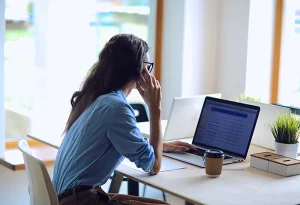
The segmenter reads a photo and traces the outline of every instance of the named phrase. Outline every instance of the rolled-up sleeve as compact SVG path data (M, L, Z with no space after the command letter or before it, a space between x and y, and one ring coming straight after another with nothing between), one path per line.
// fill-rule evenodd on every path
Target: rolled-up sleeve
M107 134L108 138L119 153L127 158L131 161L135 163L138 168L142 168L146 172L150 172L153 167L155 159L153 148L148 141L143 138L139 130L136 125L136 119L130 105L124 104L115 108L113 112L111 113L112 117L111 125L108 129Z

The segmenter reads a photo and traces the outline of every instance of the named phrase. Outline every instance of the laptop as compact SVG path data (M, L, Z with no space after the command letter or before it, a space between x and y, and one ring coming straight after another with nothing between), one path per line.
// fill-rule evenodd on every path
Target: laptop
M252 140L252 143L260 146L274 150L275 148L274 142L274 138L268 126L268 123L273 123L278 116L278 115L287 114L291 114L291 109L289 108L273 105L254 101L248 100L241 100L242 103L259 106L261 108Z
M162 133L164 141L168 141L187 138L192 138L194 134L202 108L204 101L206 96L209 96L217 98L221 98L221 93L217 93L213 94L200 95L187 97L179 97L173 98L171 109L169 115L168 120L162 120ZM149 139L150 135L150 129L149 122L139 123L139 128L143 130L143 136Z
M203 157L206 150L216 149L224 151L225 156L223 164L226 164L240 162L246 159L252 137L260 110L260 107L252 105L246 104L220 99L210 97L206 97L204 103L193 138L192 144L197 147L197 151L180 152L170 153L164 153L162 155L201 167L205 167Z
M217 93L215 94L199 95L195 96L185 97L178 97L174 98L172 104L168 120L166 124L165 130L163 134L163 140L165 141L181 139L186 138L192 138L194 134L200 114L206 96L217 98L221 98L221 93Z

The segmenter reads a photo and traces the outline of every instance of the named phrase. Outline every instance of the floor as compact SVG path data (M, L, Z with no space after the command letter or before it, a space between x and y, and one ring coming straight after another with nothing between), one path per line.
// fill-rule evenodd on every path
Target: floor
M12 171L0 165L0 205L29 205L29 197L27 189L28 183L26 174L26 170L16 171ZM146 197L154 198L162 200L162 195L161 191L156 190L150 187L147 187L146 192ZM168 202L173 205L184 205L184 201L176 197L166 194ZM127 194L127 182L123 182L119 193ZM103 190L107 191L110 184L110 180L103 186ZM48 171L51 177L53 172L53 167L48 167ZM142 194L144 185L140 185L140 195Z

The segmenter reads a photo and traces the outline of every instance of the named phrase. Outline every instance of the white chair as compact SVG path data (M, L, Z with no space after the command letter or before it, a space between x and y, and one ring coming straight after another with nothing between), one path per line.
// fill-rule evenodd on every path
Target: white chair
M26 140L22 140L18 142L18 149L22 152L25 164L25 166L29 182L29 186L30 202L31 205L57 205L59 204L57 194L54 188L46 168L43 162L33 156L32 155L30 148Z

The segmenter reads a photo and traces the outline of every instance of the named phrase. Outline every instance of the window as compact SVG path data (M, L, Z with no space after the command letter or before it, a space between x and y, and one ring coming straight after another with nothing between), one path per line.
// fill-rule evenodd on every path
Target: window
M79 1L66 0L60 1L6 0L5 11L6 26L5 53L5 98L6 132L7 137L25 136L35 126L39 126L40 120L46 118L58 123L65 123L70 110L70 98L73 92L77 90L92 64L96 61L100 50L112 35L120 33L132 33L142 38L148 42L154 42L153 37L149 31L149 23L151 24L153 17L151 13L151 0L95 0ZM139 95L133 93L132 101L140 101Z
M300 108L300 63L299 59L300 47L300 1L290 0L285 0L284 2L283 13L282 32L281 49L280 64L278 98L278 103L288 106Z
M300 1L290 0L265 0L263 1L255 0L250 1L250 14L248 42L246 85L246 93L254 97L261 98L262 102L279 104L285 106L295 108L300 108L300 63L298 55L300 52Z
M5 11L6 29L5 34L4 57L5 61L4 68L5 77L4 81L5 103L6 129L5 134L8 136L17 136L21 134L28 125L27 123L28 111L32 110L33 97L32 93L33 87L33 75L34 69L32 65L34 64L34 45L32 21L33 14L32 9L32 2L25 0L21 1L13 0L6 0L5 5Z

